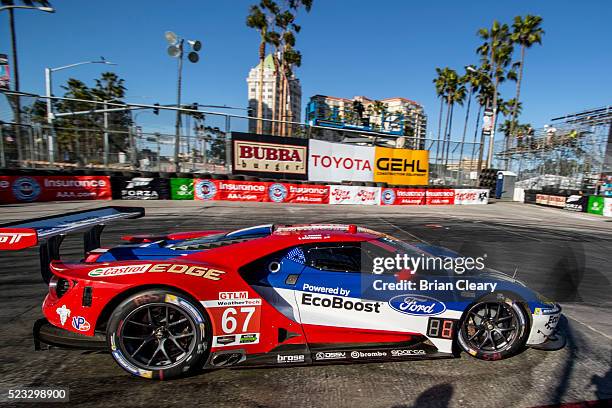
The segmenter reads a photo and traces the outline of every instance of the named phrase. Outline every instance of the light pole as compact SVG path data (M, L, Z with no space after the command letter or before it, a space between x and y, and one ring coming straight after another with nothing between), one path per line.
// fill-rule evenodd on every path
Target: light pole
M0 7L0 11L7 10L9 11L9 21L11 40L12 54L14 85L14 91L18 93L20 91L19 80L18 60L16 38L16 34L14 16L14 9L21 9L36 10L54 14L55 9L49 6L48 2L44 1L40 1L41 6L17 5L6 5ZM16 144L18 157L18 161L21 162L21 105L20 96L16 95L15 98L15 104Z
M52 165L54 161L54 157L55 153L54 148L53 125L54 117L52 101L51 99L52 95L52 73L62 70L88 64L96 64L117 65L109 61L107 61L102 56L100 60L89 61L85 61L71 64L54 68L45 68L45 79L46 99L47 121L50 128L49 130L48 145L48 162Z
M173 32L167 30L165 37L169 45L167 52L171 57L178 58L177 96L177 105L175 129L175 149L174 153L175 171L179 173L180 169L179 155L180 149L181 117L181 96L182 74L184 47L185 40L179 37ZM188 57L189 61L196 64L200 58L197 52L201 50L201 42L197 40L187 40L193 51L189 52Z

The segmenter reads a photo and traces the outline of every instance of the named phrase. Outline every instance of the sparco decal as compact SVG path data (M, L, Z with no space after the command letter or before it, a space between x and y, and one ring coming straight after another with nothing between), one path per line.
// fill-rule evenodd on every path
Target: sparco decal
M301 303L308 306L322 307L336 309L353 310L358 312L375 313L380 313L380 302L362 302L358 300L350 300L339 297L320 297L307 293L303 293Z
M389 302L390 307L399 312L411 315L420 316L429 316L441 314L446 310L445 304L427 296L417 295L407 295L405 294L396 296L390 299Z
M425 350L419 349L404 349L400 350L391 350L391 356L397 357L408 356L420 355L424 355L426 354Z

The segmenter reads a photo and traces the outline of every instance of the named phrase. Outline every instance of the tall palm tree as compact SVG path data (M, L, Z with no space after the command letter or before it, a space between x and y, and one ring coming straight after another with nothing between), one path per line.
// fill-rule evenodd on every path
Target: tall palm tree
M460 165L463 156L465 141L467 130L469 117L472 98L474 93L478 92L483 81L482 76L482 72L473 66L467 66L466 71L464 75L461 80L466 86L469 90L467 99L467 103L466 112L459 157L459 163ZM480 108L479 110L478 116L480 116Z
M541 26L543 20L541 16L526 15L524 19L520 16L514 17L513 31L511 35L511 40L516 44L520 46L520 57L518 78L516 84L516 95L514 99L518 103L520 99L520 93L522 82L526 50L536 44L542 44L542 37L545 33ZM518 111L516 109L513 111L512 124L514 124L517 118ZM512 134L513 129L511 129L509 134Z
M447 129L446 144L445 165L447 167L450 150L452 131L453 113L455 104L463 105L466 97L466 89L461 77L454 70L450 70L447 93L447 104L450 108L450 113L447 117L448 124Z
M476 51L481 55L483 64L488 69L493 85L493 95L492 106L493 116L492 120L494 124L497 122L496 115L498 107L498 88L501 82L505 79L511 60L513 49L513 43L510 37L510 30L508 24L500 24L496 19L490 29L482 28L477 33L481 39L485 41ZM495 125L494 125L491 136L487 158L487 166L491 165L493 154L495 131Z
M259 119L257 122L257 133L262 133L263 101L263 86L264 66L264 62L266 50L266 40L268 28L268 22L266 17L258 5L251 6L250 13L247 18L246 23L248 27L258 30L260 35L259 56L259 64L260 72L259 77L257 111L257 116Z
M436 70L437 77L433 81L435 86L436 94L440 99L440 106L438 120L438 127L436 149L436 154L435 163L438 164L440 142L441 140L441 128L443 112L446 90L447 82L446 72L445 70L449 68L442 69L437 67Z

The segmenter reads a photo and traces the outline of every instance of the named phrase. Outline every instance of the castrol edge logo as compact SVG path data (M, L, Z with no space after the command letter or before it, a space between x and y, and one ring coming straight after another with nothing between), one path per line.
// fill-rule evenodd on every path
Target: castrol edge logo
M132 274L153 273L165 273L182 274L216 281L220 280L222 276L226 272L211 268L181 264L139 264L137 265L129 265L98 268L92 270L87 274L92 277L102 277L126 275Z
M290 145L248 141L240 140L234 140L234 161L236 170L278 173L283 173L306 174L307 146Z

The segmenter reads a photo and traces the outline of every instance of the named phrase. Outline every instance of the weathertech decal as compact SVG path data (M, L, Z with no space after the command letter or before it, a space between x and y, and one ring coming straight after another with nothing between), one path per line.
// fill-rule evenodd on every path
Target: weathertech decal
M25 228L7 228L5 229L0 229L0 250L19 250L33 246L37 244L37 235L34 230Z

